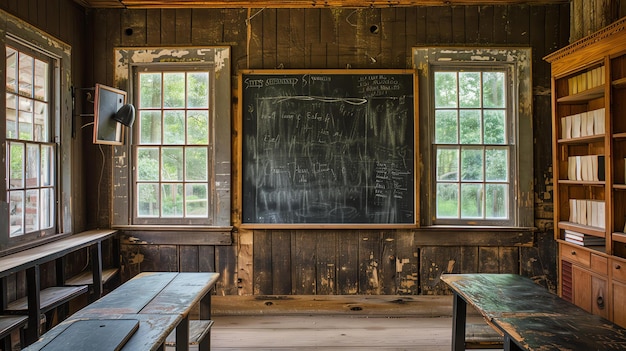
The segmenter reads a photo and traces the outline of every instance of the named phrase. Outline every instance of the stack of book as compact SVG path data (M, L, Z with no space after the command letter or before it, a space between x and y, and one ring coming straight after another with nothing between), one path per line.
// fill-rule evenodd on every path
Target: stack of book
M605 181L605 155L587 155L585 156L568 156L568 180L587 181Z
M568 78L568 91L569 95L580 93L598 86L603 85L605 81L604 77L605 73L604 65L591 70L578 74L575 76Z
M601 246L605 245L605 239L603 238L584 234L569 230L565 230L565 238L564 236L565 241L571 243L582 246Z
M606 223L605 216L606 216L605 209L605 202L601 200L571 199L569 199L569 208L570 212L569 221L573 223L604 229L606 228L605 223Z
M594 110L571 115L561 118L561 138L566 139L605 134L605 108Z

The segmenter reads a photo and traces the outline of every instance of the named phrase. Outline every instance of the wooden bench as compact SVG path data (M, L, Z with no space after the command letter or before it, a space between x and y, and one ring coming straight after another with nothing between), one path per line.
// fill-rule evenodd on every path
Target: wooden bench
M3 286L2 290L6 292L6 280L8 276L21 272L26 272L26 287L27 295L13 301L8 301L6 296L2 297L2 314L24 314L28 316L28 321L32 321L26 329L22 346L35 342L39 337L41 332L39 327L42 315L58 307L66 306L69 301L80 295L85 294L88 290L87 284L72 286L65 285L64 263L65 256L73 252L86 248L90 249L92 281L101 281L103 273L101 247L103 241L113 238L118 232L114 230L93 230L73 235L38 246L11 254L0 258L0 280ZM56 286L41 288L40 265L54 261L56 269ZM94 284L94 291L99 297L102 293L102 284ZM57 309L59 320L65 319L65 308Z
M26 325L28 321L27 316L0 316L0 335L1 345L3 350L12 350L11 339L11 335L13 331L19 330L20 334L20 339L23 343L23 330Z
M596 315L591 314L551 293L528 278L512 274L446 274L441 278L454 292L453 312L452 351L465 350L466 322L467 305L474 307L483 317L489 325L503 335L503 347L505 351L514 350L539 350L543 351L578 350L626 350L626 329Z

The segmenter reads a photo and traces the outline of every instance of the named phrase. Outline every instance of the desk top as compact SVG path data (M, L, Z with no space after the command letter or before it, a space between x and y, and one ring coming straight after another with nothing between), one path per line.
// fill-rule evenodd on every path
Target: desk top
M157 350L165 342L166 338L175 328L183 318L181 315L168 315L162 314L158 315L142 314L109 314L106 319L112 319L137 320L139 324L138 328L126 342L121 350L124 351L151 350L149 351ZM74 323L78 321L98 320L98 316L89 317L83 318L71 318L64 321L47 332L35 343L24 349L24 351L32 351L45 350L46 345L50 344L54 339L58 337Z
M136 276L108 294L77 312L76 316L101 314L122 313L163 314L178 314L187 315L193 306L203 298L213 287L219 278L219 273L187 273L165 272L145 272Z
M528 278L512 274L448 274L441 278L456 293L483 315L489 323L507 335L518 345L528 350L548 351L575 350L626 350L626 329L616 325L605 319L591 314L551 293Z
M580 308L562 299L541 286L535 283L530 279L519 275L511 274L444 274L441 279L455 292L461 296L469 304L473 306L482 313L484 317L490 320L496 317L502 317L522 315L543 315L550 316L573 315L587 315L588 313Z
M57 258L65 255L69 253L106 239L116 234L117 230L92 230L76 234L22 251L11 254L0 258L0 278L11 274Z

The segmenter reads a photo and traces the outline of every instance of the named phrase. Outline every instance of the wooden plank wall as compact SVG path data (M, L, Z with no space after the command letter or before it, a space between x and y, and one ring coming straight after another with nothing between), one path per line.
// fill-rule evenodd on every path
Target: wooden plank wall
M533 235L514 233L448 233L401 230L235 230L232 245L188 245L124 243L122 249L123 279L145 270L215 270L222 274L217 294L445 294L437 278L444 272L519 272L542 281L553 288L556 272L552 236L550 132L549 67L541 57L568 44L570 5L510 5L343 9L259 9L88 10L84 19L80 9L69 0L9 0L0 6L71 44L74 55L74 79L77 87L89 87L96 83L113 84L113 48L119 46L164 46L227 45L232 48L233 92L233 150L237 150L238 133L236 77L241 69L310 68L411 68L411 47L427 45L531 46L533 50L533 65L535 146L535 214L539 232ZM89 140L77 139L78 159L74 161L78 174L75 219L79 227L105 227L109 225L111 175L110 148L93 146ZM233 204L238 204L239 156L233 153ZM233 205L233 222L238 229L239 209Z
M85 25L85 12L83 8L71 0L6 0L0 2L0 8L56 38L70 45L72 49L72 85L76 87L82 87L84 77L84 59L85 44L90 40ZM73 226L77 233L87 229L88 204L87 194L92 192L85 189L92 181L85 177L86 172L83 166L84 148L82 147L84 139L91 140L90 133L83 138L84 134L77 132L72 152L75 158L71 161L72 168L64 170L72 172L73 187L72 191L73 219ZM20 272L6 278L6 284L8 301L25 295L25 272ZM89 260L84 250L71 255L66 264L67 275L71 275L80 271ZM51 262L40 266L42 279L41 288L56 285L55 263ZM79 107L82 102L77 102ZM0 123L4 123L3 119Z
M155 243L143 244L125 242L122 248L125 279L143 270L216 270L222 274L217 294L439 294L447 292L438 281L442 272L516 272L534 277L553 289L555 285L555 248L552 240L551 181L550 134L549 66L542 61L543 56L569 43L569 5L499 5L353 9L175 9L149 10L95 10L87 13L94 32L94 81L111 84L113 64L112 52L115 46L160 46L229 45L232 49L233 91L233 150L237 150L239 130L237 106L237 74L241 69L312 68L412 68L411 47L427 45L476 45L529 46L533 48L533 71L536 137L535 164L536 214L540 230L537 234L499 233L467 233L462 236L405 230L236 230L233 234L233 244L198 247ZM233 154L233 223L238 227L239 155ZM100 207L105 208L111 205L100 200Z

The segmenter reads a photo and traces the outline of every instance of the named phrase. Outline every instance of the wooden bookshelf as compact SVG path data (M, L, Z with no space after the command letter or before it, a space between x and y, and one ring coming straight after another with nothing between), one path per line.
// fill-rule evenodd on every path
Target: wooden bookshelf
M626 274L621 273L626 269L626 235L623 231L626 223L626 117L626 35L626 20L625 18L544 58L551 63L553 129L553 150L555 239L558 243L559 292L563 298L567 299L586 310L612 320L626 327L626 309L620 307L624 301L618 301L621 296L626 296ZM604 181L590 181L572 180L571 173L568 163L573 159L578 163L580 159L573 156L604 155ZM604 205L603 217L605 226L598 228L571 222L570 206L578 205L572 199L601 201ZM581 115L586 116L596 110L604 110L604 120L598 124L600 133L582 135L579 130L566 128L578 128L580 124L577 119L575 125L568 117ZM575 244L571 240L565 241L565 230L604 239L604 245L600 250ZM581 77L591 77L580 89ZM572 87L572 82L577 82L578 87ZM601 71L601 78L596 74Z

